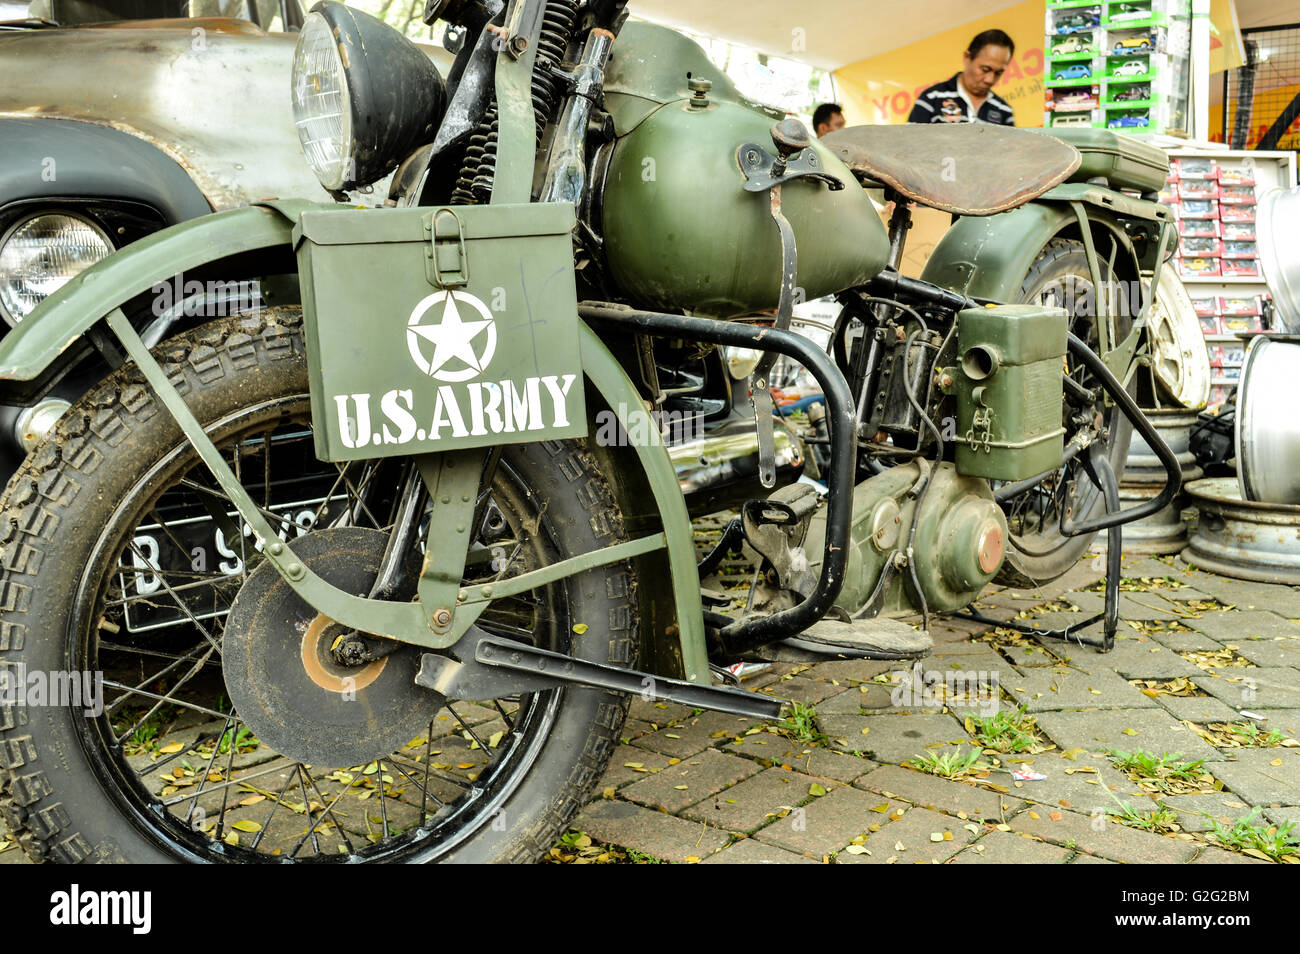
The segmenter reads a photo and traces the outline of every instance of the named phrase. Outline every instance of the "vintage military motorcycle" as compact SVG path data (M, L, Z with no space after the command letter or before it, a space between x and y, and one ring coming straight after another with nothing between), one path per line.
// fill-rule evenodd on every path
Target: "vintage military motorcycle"
M114 371L74 406L10 481L0 522L0 810L28 854L53 861L532 861L545 852L605 769L633 694L762 719L778 717L780 701L714 682L721 665L750 658L914 657L926 650L925 619L966 606L1001 569L1040 580L1063 572L1094 533L1164 507L1178 480L1146 507L1116 513L1113 469L1122 466L1130 423L1161 449L1134 402L1145 308L1116 307L1102 291L1122 281L1150 285L1168 250L1167 218L1125 146L980 127L852 130L827 144L743 99L694 42L665 29L627 22L623 0L431 0L426 15L453 23L460 52L445 85L426 57L381 22L328 0L307 16L294 63L293 100L306 156L325 187L337 193L395 170L388 209L275 201L205 217L146 238L68 283L0 344L0 377L30 382L76 341L99 350ZM718 346L759 350L750 378L761 484L709 554L697 555L687 505L651 415L690 394L688 371ZM766 376L778 355L802 363L824 389L829 449L825 499L779 467ZM153 286L178 274L264 279L282 303L205 325L147 349L138 332ZM898 274L909 199L962 215L919 280ZM700 589L722 555L744 546L760 560L742 610ZM832 294L844 305L828 352L788 330L794 300ZM888 187L899 208L887 232L860 184Z

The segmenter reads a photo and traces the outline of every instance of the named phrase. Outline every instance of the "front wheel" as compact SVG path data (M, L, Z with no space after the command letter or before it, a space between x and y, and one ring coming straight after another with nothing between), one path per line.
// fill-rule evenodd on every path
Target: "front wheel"
M269 658L249 656L247 634L225 624L245 582L258 580L259 557L228 500L132 365L88 393L14 477L3 502L0 661L8 692L0 696L0 810L20 845L36 861L531 861L546 853L604 769L627 711L625 695L574 687L473 701L409 695L420 652L409 646L353 672L331 669L329 621L271 634L295 650ZM300 312L273 308L256 316L218 321L158 346L159 359L261 510L298 552L325 552L363 591L373 579L399 497L403 461L323 464L314 458ZM511 576L627 539L607 482L581 440L509 446L484 470L481 516L464 579L470 583ZM478 622L488 632L601 663L636 665L636 614L632 571L625 563L593 570L491 604ZM356 753L358 737L376 739L374 751L347 764L305 764L272 749L228 697L222 666L236 661L272 690L305 685L300 668L338 696L340 749ZM403 696L402 723L416 726L394 743L393 727L369 716L348 722L347 691L361 704L385 686ZM269 704L290 712L296 700L283 697ZM331 741L313 737L311 751L327 751ZM308 705L298 710L314 716L329 707Z
M1078 456L1040 484L1002 503L1009 530L1006 559L995 580L1006 585L1030 587L1061 577L1084 555L1095 535L1066 536L1059 531L1062 512L1076 522L1100 513L1104 507L1102 496L1084 471ZM1078 241L1055 239L1036 258L1023 282L1020 302L1064 307L1068 313L1069 331L1098 351L1100 347L1097 321L1099 290L1094 289L1083 244ZM1131 437L1131 424L1115 406L1080 409L1065 401L1062 418L1067 443L1082 426L1093 430L1105 444L1107 456L1117 476L1122 476ZM1111 348L1126 338L1132 327L1132 317L1121 302L1113 321ZM1072 364L1067 353L1065 373L1088 389L1098 385L1086 368ZM1111 277L1104 260L1101 264L1103 285L1111 286Z

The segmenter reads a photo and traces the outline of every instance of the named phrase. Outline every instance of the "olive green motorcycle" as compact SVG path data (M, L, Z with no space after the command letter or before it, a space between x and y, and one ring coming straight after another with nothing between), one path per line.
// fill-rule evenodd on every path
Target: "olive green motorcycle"
M915 658L927 650L929 616L962 609L1005 567L1039 580L1061 572L1097 530L1107 529L1117 561L1119 524L1162 509L1177 489L1178 465L1133 403L1146 309L1115 306L1108 290L1123 282L1153 288L1171 235L1146 154L1101 131L1077 142L993 127L860 129L816 143L801 125L746 102L692 40L627 18L623 0L430 0L425 18L449 21L460 53L445 83L421 51L375 19L328 0L311 12L299 39L291 90L305 157L335 194L395 171L385 209L271 200L163 230L77 276L0 343L0 378L35 382L69 346L95 348L114 371L75 404L9 483L0 520L0 812L28 855L50 861L533 861L545 853L603 774L633 695L767 720L780 716L780 700L717 683L725 665L744 659ZM748 382L757 440L755 491L707 552L697 552L688 509L655 415L691 399L704 415L733 408L703 357L728 346L759 351ZM824 391L828 447L825 496L780 465L767 377L779 356L804 365ZM183 277L257 280L266 306L145 346L139 330L157 286ZM1119 513L1114 491L1130 424L1167 460L1171 484L1144 507ZM961 216L919 280L898 274L909 200ZM844 306L827 351L789 330L795 301L834 294ZM741 549L759 564L739 605L700 582ZM887 187L899 210L887 231L861 185Z

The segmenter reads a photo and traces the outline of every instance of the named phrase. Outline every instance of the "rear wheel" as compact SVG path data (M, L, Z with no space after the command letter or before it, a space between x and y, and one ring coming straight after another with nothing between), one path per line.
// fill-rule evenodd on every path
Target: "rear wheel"
M0 704L0 812L25 851L37 861L531 861L541 856L581 804L604 767L625 717L627 697L597 690L565 689L486 699L417 698L417 728L348 764L304 764L271 749L230 701L223 676L223 646L243 665L260 665L233 643L247 634L225 631L232 601L248 579L257 580L258 554L234 525L234 508L134 369L128 366L86 396L14 477L0 519L4 550L0 595L0 668L21 691L71 672L91 691L20 706L12 692ZM304 552L325 551L366 587L396 509L401 461L322 465L312 453L306 366L298 311L274 308L258 316L216 322L159 346L158 357L265 516ZM506 577L627 539L607 483L581 441L508 446L484 476L482 516L465 579L476 583ZM595 661L636 665L636 616L630 568L615 564L492 603L478 622L488 632ZM362 667L340 685L360 698L387 679L409 686L421 651L405 647L385 659L386 678ZM267 660L287 671L307 667L309 626L298 659ZM379 740L391 726L358 726L346 743L372 728Z
M1103 511L1104 500L1083 469L1079 456L1036 486L1003 503L1009 531L1007 556L995 580L1003 584L1028 587L1058 578L1075 565L1091 544L1096 534L1067 537L1060 532L1061 514L1066 513L1076 522ZM1055 239L1042 250L1022 284L1021 302L1060 306L1069 312L1069 331L1099 351L1096 295L1082 242ZM1113 406L1079 407L1066 398L1062 414L1066 443L1082 428L1092 429L1107 446L1107 456L1117 476L1122 475L1131 437L1131 423ZM1132 327L1132 317L1122 303L1113 321L1111 347L1126 338ZM1088 389L1097 385L1089 370L1072 363L1067 353L1066 374ZM1112 278L1103 260L1101 264L1103 284L1110 285Z

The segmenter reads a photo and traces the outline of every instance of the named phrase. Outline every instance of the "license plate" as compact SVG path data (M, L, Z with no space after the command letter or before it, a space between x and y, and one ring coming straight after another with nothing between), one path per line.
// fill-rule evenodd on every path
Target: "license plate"
M156 523L139 526L123 561L135 570L119 574L125 601L124 614L127 629L134 634L161 629L196 620L224 617L238 589L238 585L221 585L222 580L242 580L247 560L262 549L262 544L252 542L252 531L232 507L226 514L242 528L243 540L229 540L211 516L205 515L168 521L166 527ZM265 508L289 519L280 525L279 538L288 542L307 533L319 524L327 524L346 504L346 494L308 498ZM183 582L187 573L194 575L193 582Z

